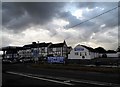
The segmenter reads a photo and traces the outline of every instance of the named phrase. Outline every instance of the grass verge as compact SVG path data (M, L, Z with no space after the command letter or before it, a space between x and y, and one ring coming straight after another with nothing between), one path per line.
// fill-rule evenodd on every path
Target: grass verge
M95 72L108 73L120 73L120 68L116 67L108 67L94 66L84 66L77 64L70 64L66 65L62 64L32 64L31 66L35 68L39 68L52 69L56 69L67 70L71 70L84 71Z

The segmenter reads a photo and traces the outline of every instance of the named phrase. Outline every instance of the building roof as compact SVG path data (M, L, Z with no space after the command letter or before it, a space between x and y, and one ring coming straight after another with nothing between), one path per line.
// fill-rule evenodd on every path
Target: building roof
M52 44L51 43L50 48L62 47L64 46L64 43L58 43L56 44Z
M48 47L52 48L63 47L65 45L67 45L65 40L64 39L63 43L60 43L52 44Z
M47 47L51 44L53 43L39 43L38 46L41 47Z
M51 44L53 43L31 43L33 44L24 45L23 47L27 49L28 47L28 49L31 48L43 47L47 47Z
M70 46L66 48L71 49L73 48Z
M80 45L92 52L96 52L95 51L92 47L89 47L84 45Z
M14 50L19 50L23 47L11 46L6 46L8 47L3 47L0 49L1 51Z

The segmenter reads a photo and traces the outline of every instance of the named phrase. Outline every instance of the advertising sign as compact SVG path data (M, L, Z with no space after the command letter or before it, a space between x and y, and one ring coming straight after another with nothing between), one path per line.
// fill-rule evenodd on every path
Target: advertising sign
M64 57L48 57L47 59L48 63L64 63Z

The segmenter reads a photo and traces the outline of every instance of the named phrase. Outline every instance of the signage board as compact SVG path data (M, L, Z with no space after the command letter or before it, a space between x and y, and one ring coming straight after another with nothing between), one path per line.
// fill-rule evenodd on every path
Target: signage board
M64 63L64 57L48 57L47 59L48 63Z
M74 51L84 51L84 48L74 48Z

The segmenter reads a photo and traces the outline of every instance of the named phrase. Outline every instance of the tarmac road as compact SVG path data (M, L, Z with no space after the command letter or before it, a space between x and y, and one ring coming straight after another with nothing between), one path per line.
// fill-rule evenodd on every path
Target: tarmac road
M17 75L7 74L8 73L3 73L3 79L2 83L3 81L2 87L10 87L8 86L13 87L24 86L28 87L31 86L35 87L36 86L42 86L47 85L45 86L54 85L62 85L64 84L60 84L47 81L41 80L30 78L25 77Z
M74 71L72 70L61 70L47 69L33 68L28 65L30 64L3 64L2 67L2 72L3 70L2 77L2 85L5 86L9 86L7 85L14 86L20 86L18 85L26 86L30 86L28 85L35 86L39 86L43 85L47 86L58 85L80 85L82 87L106 87L104 86L111 87L117 87L119 84L120 86L119 82L120 78L119 74L109 74L105 73L91 72Z

